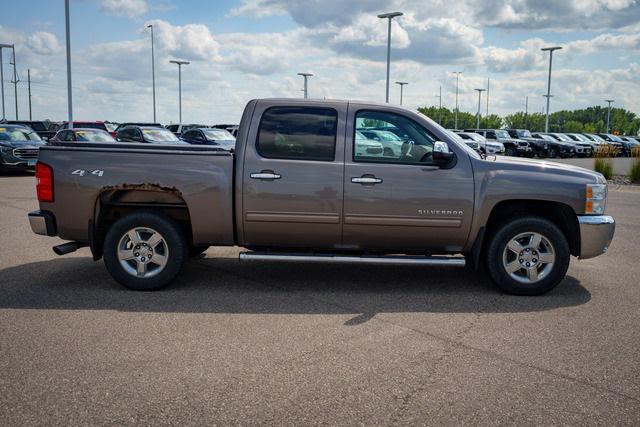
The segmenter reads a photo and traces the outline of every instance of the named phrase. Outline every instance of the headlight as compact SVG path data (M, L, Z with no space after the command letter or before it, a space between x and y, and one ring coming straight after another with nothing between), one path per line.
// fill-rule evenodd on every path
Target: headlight
M607 184L586 184L585 210L585 214L592 214L599 215L604 213L606 205L607 193Z

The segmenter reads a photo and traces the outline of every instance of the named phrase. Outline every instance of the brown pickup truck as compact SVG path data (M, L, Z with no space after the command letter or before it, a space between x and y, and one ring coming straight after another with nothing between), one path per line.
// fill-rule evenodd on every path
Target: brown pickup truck
M490 276L503 291L524 295L542 294L557 285L565 276L571 255L584 259L605 253L614 234L614 219L604 215L608 189L602 175L585 169L540 161L499 157L482 158L425 115L396 106L343 101L274 99L250 101L244 110L234 151L223 151L204 146L154 144L62 144L41 148L37 168L37 188L40 210L29 214L30 225L36 234L55 236L71 241L53 248L59 256L89 245L95 261L102 258L113 277L127 288L154 291L173 281L188 258L204 251L209 245L245 247L239 259L265 261L439 265L478 267L484 263Z

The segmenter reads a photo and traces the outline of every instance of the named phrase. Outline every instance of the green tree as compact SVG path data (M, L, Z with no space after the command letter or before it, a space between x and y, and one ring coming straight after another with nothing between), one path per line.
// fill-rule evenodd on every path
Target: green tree
M483 126L488 129L501 129L503 126L503 119L497 115L495 114L490 114L489 116L482 118L481 122L482 126Z
M564 132L573 133L580 133L584 131L584 125L580 122L574 120L570 120L564 123Z
M545 118L544 114L538 113L530 113L525 116L525 112L518 112L505 116L504 120L504 124L506 128L513 129L528 129L532 131L537 132L544 131Z
M552 113L549 118L549 131L554 132L580 132L597 133L606 132L607 107L593 106L588 108L573 110L563 110ZM515 112L502 118L493 114L488 117L483 117L481 121L481 127L490 128L504 128L528 129L534 132L542 132L545 128L545 113L530 113L526 115L522 112ZM640 118L633 112L620 108L612 108L610 122L611 132L629 135L638 135L640 128ZM451 129L455 127L455 112L447 108L439 108L435 106L418 108L421 113L428 116L446 128ZM457 129L468 129L476 127L476 118L475 114L459 111Z

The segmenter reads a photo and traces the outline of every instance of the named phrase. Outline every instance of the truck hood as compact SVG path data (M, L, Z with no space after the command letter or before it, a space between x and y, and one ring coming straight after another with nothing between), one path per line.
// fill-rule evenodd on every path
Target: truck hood
M512 157L495 156L495 157L490 156L485 161L493 164L493 169L501 169L534 172L543 172L548 174L552 174L560 176L581 178L590 183L607 183L603 175L597 172L584 168L567 164L548 161L537 160Z
M14 148L39 148L43 146L44 145L44 141L0 141L0 146L2 146Z

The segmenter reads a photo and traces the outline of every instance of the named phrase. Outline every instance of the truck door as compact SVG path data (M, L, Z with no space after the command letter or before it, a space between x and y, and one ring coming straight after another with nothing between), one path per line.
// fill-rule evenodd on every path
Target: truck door
M240 238L245 246L255 247L323 249L339 247L341 242L343 197L344 140L347 103L306 102L302 105L291 101L257 101L244 150L244 162L242 174L242 226Z
M469 158L463 149L449 144L452 151L456 152L457 164L445 170L432 162L433 145L437 138L428 129L428 120L400 109L394 110L389 107L374 108L350 104L349 108L345 143L344 210L343 245L364 250L389 250L426 252L433 251L460 251L467 241L473 213L474 189L473 175ZM362 135L370 135L376 133L384 145L382 153L368 153L365 148L370 142L363 139Z

